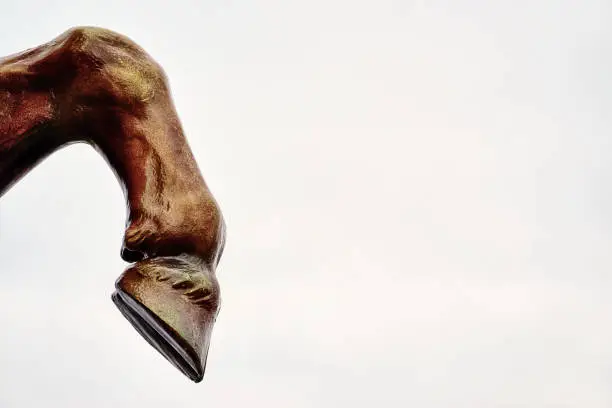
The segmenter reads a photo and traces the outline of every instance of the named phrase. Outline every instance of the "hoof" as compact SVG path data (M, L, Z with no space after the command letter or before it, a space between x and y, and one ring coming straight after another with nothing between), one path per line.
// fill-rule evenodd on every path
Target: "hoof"
M129 267L116 282L116 290L112 296L112 300L124 316L143 337L170 362L189 378L196 383L203 379L213 326L219 309L219 287L214 275L194 259L187 257L170 257L166 258L156 258L139 262Z

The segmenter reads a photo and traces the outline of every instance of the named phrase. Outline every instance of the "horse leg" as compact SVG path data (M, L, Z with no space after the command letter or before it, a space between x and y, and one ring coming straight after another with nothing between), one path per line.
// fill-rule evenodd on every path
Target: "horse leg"
M125 236L121 255L127 262L134 262L119 279L113 299L121 311L141 334L168 359L194 381L200 381L203 376L212 327L219 309L219 289L214 271L220 258L225 240L225 226L219 207L206 185L189 147L171 99L168 82L162 69L145 51L128 38L108 30L90 27L78 27L70 30L48 43L22 53L0 59L0 195L49 154L61 147L74 142L86 142L95 147L108 162L124 189L128 211Z

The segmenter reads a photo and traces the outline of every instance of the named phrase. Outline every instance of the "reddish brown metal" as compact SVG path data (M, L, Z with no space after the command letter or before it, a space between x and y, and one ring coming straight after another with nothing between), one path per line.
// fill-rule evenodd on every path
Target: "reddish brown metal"
M211 331L219 308L219 289L215 273L225 242L225 225L219 208L203 179L185 137L172 101L167 80L162 68L141 48L128 38L108 30L91 27L72 28L49 43L15 55L0 59L0 196L44 158L61 147L77 142L86 142L95 147L109 163L124 189L128 211L127 223L121 255L126 262L133 262L117 281L113 300L125 316L150 343L192 380L199 382L203 377Z

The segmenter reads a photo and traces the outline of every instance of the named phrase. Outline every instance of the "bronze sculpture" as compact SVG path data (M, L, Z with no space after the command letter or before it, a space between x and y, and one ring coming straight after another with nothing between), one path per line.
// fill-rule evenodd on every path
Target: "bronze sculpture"
M102 154L114 171L123 188L128 212L121 257L131 264L117 281L112 299L122 313L142 336L190 379L198 383L203 378L211 333L219 308L219 286L214 273L225 244L225 224L218 205L206 185L186 140L171 98L169 87L164 71L143 49L126 37L108 30L92 27L77 27L69 30L50 42L27 51L0 59L0 196L43 159L61 147L78 142L88 143Z

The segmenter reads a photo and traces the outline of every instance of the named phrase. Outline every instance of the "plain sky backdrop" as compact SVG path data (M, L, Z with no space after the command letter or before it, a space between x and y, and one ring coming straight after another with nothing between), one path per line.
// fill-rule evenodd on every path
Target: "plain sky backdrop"
M52 155L0 200L0 407L204 407L231 407L604 408L612 405L612 4L608 0L416 1L361 0L97 1L0 1L0 55L8 55L47 42L74 25L95 25L118 31L140 44L166 69L180 117L200 167L227 219L228 243L218 272L224 302L213 336L205 380L196 386L185 378L135 332L110 301L114 282L126 266L119 257L125 214L122 192L107 164L88 146L73 146Z

